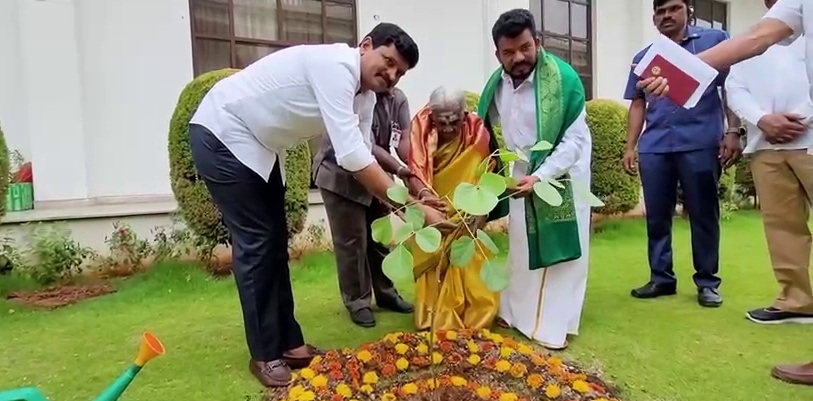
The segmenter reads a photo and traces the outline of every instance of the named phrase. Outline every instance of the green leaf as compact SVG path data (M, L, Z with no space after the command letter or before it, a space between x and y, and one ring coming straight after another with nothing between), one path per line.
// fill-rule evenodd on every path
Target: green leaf
M580 198L587 203L591 207L601 207L605 206L604 202L596 196L584 185L575 181L571 181L573 190L575 195Z
M473 258L475 254L475 244L473 238L466 236L462 236L456 240L451 244L450 255L450 261L453 266L460 268L466 268Z
M393 231L391 217L389 214L385 216L377 219L371 224L372 233L371 231L373 240L377 242L388 246L393 239Z
M457 186L453 198L453 203L456 209L462 210L469 214L479 216L486 215L494 209L498 203L498 197L490 192L469 183L462 183Z
M427 253L434 253L440 248L441 238L441 232L434 227L426 227L419 230L415 233L415 239L417 244L420 249Z
M478 229L476 235L478 240L494 255L499 254L500 250L494 242L487 233L480 229Z
M522 160L520 156L515 153L505 150L500 150L498 155L501 160L506 163L515 161Z
M412 272L414 261L413 256L404 245L397 245L384 259L382 263L382 270L390 279L395 281L413 279L414 277Z
M519 156L520 160L522 160L527 162L529 160L527 155L522 151L518 149L515 152L518 158Z
M565 185L559 181L555 179L550 178L545 180L555 187L560 188L565 188Z
M419 205L415 204L411 204L405 208L405 218L406 224L410 226L413 230L417 230L423 227L425 223L425 214Z
M481 176L486 173L488 167L488 163L489 159L484 159L480 164L479 163L475 172L476 176Z
M552 206L559 206L563 203L563 198L559 192L550 182L546 181L535 182L533 186L534 193L545 202Z
M507 187L512 188L510 187L515 187L519 185L519 180L518 180L511 176L505 176L504 179Z
M504 193L506 189L506 185L504 177L493 173L485 173L481 178L478 186L483 189L498 197Z
M489 290L493 292L499 292L507 288L510 282L510 275L507 267L504 261L498 261L494 259L489 259L484 262L481 271L481 278Z
M553 148L552 144L544 140L540 141L530 148L530 151L544 151L549 150Z
M387 195L389 199L399 204L406 204L408 200L408 196L409 194L408 190L405 186L400 184L397 184L387 189Z
M410 224L402 224L395 232L394 237L394 241L396 244L400 244L406 240L412 235L414 231Z

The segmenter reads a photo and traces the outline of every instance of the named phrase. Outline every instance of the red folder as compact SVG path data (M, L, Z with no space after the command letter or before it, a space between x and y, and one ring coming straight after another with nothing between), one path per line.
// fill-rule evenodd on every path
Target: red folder
M667 79L669 87L669 91L667 97L677 104L682 106L686 104L700 84L696 79L689 75L660 55L656 55L645 69L640 78L644 79L655 76L659 76Z

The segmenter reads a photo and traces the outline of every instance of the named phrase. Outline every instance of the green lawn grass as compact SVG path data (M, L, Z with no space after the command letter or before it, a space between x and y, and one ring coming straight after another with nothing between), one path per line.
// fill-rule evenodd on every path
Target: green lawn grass
M810 401L813 396L812 388L788 385L768 377L773 363L813 360L813 344L810 327L792 326L763 327L747 322L744 311L769 304L778 290L769 266L759 214L745 211L724 222L721 258L722 292L726 299L722 309L702 309L695 303L688 226L683 220L676 223L674 247L680 284L678 296L660 300L644 301L631 299L628 290L645 282L648 276L643 220L613 222L592 239L590 280L580 336L572 341L566 356L585 366L601 370L606 378L620 387L628 401ZM31 311L9 303L0 303L0 388L37 385L53 400L91 400L121 373L136 351L141 331L151 330L166 344L167 354L151 362L122 397L122 401L246 400L262 391L246 371L247 357L238 302L232 279L214 280L188 266L168 266L122 281L118 293L55 311ZM350 323L340 301L333 258L331 254L313 254L294 264L293 281L297 304L297 316L305 331L307 340L323 348L352 347L381 337L386 332L411 329L411 316L378 313L378 328L360 329ZM399 287L408 298L412 298L412 284L400 282ZM7 278L0 277L0 293L12 287Z

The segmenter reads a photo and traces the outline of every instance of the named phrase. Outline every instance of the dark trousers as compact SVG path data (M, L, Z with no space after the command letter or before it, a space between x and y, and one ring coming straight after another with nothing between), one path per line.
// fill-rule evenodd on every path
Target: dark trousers
M343 302L348 310L352 313L364 308L370 308L373 293L378 304L387 303L391 304L400 297L392 282L382 271L382 263L389 250L373 240L370 226L374 220L385 215L381 204L376 199L369 207L322 188L321 193L329 221L337 264L339 285Z
M718 195L718 182L721 171L717 148L694 151L657 154L639 153L639 169L643 187L648 237L648 254L652 282L660 284L675 284L677 280L673 270L672 239L672 225L677 197L677 185L679 181L684 193L684 205L687 209L690 221L692 254L695 271L693 278L697 288L719 288L721 280L717 275L719 268L720 218Z
M273 361L281 358L283 352L305 345L301 329L294 316L294 303L288 263L288 236L284 202L285 188L282 181L279 163L275 166L268 182L237 160L231 152L206 128L192 124L190 128L190 143L194 162L199 174L203 179L230 233L233 252L232 270L236 283L241 304L248 347L252 358L259 361Z

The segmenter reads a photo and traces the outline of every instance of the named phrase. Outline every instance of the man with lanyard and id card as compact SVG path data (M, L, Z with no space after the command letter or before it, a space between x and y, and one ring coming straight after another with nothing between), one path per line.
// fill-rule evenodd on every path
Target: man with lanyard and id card
M338 271L339 286L343 302L354 324L363 327L374 327L376 323L372 308L373 294L379 308L399 313L412 313L414 307L400 296L391 280L383 273L382 263L389 250L372 239L370 227L373 221L390 213L389 209L376 198L349 172L339 166L329 138L324 134L320 148L314 158L313 165L314 182L320 190L326 211L331 232ZM406 160L409 150L408 133L411 117L406 96L400 89L393 88L389 93L378 93L373 118L372 130L373 156L387 173L407 182L414 175L405 165L390 153L394 149L402 160Z

